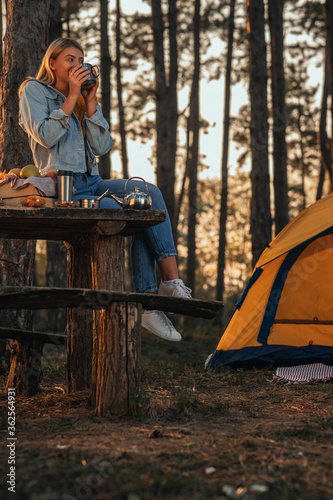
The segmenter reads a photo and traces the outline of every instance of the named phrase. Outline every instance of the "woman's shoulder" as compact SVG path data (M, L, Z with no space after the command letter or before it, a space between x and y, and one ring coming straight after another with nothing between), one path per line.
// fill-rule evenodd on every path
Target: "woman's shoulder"
M24 87L22 91L22 95L24 93L27 95L39 95L41 94L45 96L54 96L55 94L54 90L48 86L41 82L35 79L32 79L28 80Z

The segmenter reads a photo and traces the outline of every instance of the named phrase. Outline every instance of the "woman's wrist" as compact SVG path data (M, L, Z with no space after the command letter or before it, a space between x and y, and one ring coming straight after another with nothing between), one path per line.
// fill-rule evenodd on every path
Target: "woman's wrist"
M74 97L76 96L71 96L69 95L66 99L61 108L66 114L70 116L73 112L78 98Z
M87 113L88 117L91 117L97 110L96 104L94 99L93 101L87 102L86 103L87 109Z

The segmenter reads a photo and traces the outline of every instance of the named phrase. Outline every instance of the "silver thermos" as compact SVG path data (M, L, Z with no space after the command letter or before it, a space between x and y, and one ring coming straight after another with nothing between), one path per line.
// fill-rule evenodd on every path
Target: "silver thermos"
M62 170L58 170L58 200L59 202L72 201L73 189L73 172L69 171Z

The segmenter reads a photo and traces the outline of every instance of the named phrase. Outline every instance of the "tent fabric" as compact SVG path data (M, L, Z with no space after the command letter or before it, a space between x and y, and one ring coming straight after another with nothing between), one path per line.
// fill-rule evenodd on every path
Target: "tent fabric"
M253 366L265 364L284 365L297 365L307 363L324 362L333 365L333 195L329 195L306 209L283 229L263 252L258 261L251 278L242 295L216 349L207 365L208 369L222 365Z

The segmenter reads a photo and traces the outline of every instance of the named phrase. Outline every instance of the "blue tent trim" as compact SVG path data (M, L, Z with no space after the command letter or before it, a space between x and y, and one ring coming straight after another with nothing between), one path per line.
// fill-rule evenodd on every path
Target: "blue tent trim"
M277 274L270 293L267 303L261 326L258 334L257 341L263 344L267 344L267 340L276 315L277 310L286 279L290 270L304 249L308 246L309 242L306 242L290 251L283 261Z
M269 365L282 366L294 366L302 364L307 364L320 362L333 365L333 347L311 345L299 347L275 345L266 345L264 346L249 347L236 350L230 350L226 351L216 350L209 362L206 369L213 369L225 365L231 366L235 368L240 367L260 367Z
M252 286L257 280L263 271L263 269L261 268L256 268L250 279L247 284L242 294L238 300L236 304L236 308L239 310L244 301L248 292Z
M333 232L331 226L330 228L316 236L305 241L301 244L296 246L289 252L281 265L274 282L267 303L261 326L258 334L257 341L265 345L267 344L267 340L269 336L271 327L272 327L276 314L283 288L289 272L292 267L305 248L318 238Z

